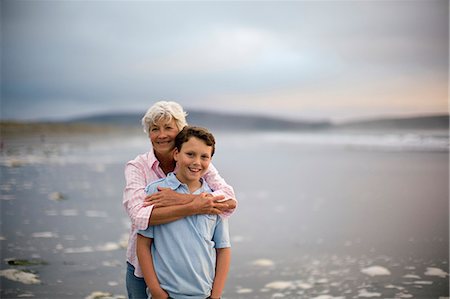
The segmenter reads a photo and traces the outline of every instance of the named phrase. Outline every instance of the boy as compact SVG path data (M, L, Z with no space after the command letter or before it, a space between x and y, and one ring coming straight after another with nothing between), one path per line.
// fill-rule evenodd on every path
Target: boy
M217 215L206 215L201 214L187 217L162 225L150 226L145 230L139 230L137 240L136 249L139 262L152 299L167 298L183 299L188 298L193 299L220 298L224 287L229 268L231 252L227 220ZM149 195L158 191L158 186L172 189L177 192L198 194L212 192L202 177L208 168L215 150L215 141L213 135L203 128L187 126L175 138L174 158L177 164L175 172L168 174L166 178L156 181L147 186L146 191Z

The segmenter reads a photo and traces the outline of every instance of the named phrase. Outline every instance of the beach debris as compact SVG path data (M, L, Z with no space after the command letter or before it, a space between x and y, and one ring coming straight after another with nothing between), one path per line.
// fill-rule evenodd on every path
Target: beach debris
M0 241L3 241L7 239L5 237L0 235Z
M112 260L110 261L103 261L102 264L103 266L108 267L120 267L122 266L122 262L118 260Z
M247 288L238 288L236 292L238 294L248 294L253 292L253 289Z
M78 216L78 210L74 209L64 209L66 210L62 210L61 213L62 216L70 216L68 217L74 216Z
M10 201L15 199L16 197L15 195L7 194L1 194L0 196L0 200L6 201Z
M4 277L10 280L23 283L26 284L40 284L41 282L36 274L19 270L15 269L6 269L4 270L0 270L0 277Z
M410 294L406 293L399 293L395 295L395 298L413 298L414 296Z
M387 289L391 289L404 290L404 287L400 286L392 285L393 284L389 284L384 287Z
M95 248L98 251L112 251L117 250L121 248L119 244L117 243L111 242L107 242L107 243L100 245Z
M66 197L60 192L51 192L53 193L49 194L49 199L56 201L61 201L66 199Z
M253 260L252 265L256 266L265 267L269 267L274 266L274 262L272 260L266 259L259 259L254 261Z
M287 289L291 289L295 288L295 284L293 282L289 281L274 281L265 285L265 288L280 290Z
M18 159L10 159L6 161L6 166L12 168L20 167L24 165L25 163L25 161Z
M441 269L440 268L432 267L427 267L427 269L424 275L429 276L437 276L443 278L444 278L450 275L449 274Z
M35 295L33 293L29 292L24 292L26 293L18 294L18 296L16 297L20 298L24 298L35 297Z
M108 292L94 291L88 296L84 298L87 299L126 299L126 297L122 295L113 295L113 294Z
M86 217L90 217L95 218L95 217L102 218L107 218L108 216L108 214L104 211L88 210L85 212Z
M380 276L391 275L391 273L387 268L380 266L370 266L372 267L364 268L360 271L365 274L373 277L376 276Z
M414 279L421 279L421 277L417 275L411 274L407 274L403 276L403 278Z
M116 250L121 249L121 247L119 243L111 242L107 242L107 243L95 246L95 247L90 246L86 246L75 248L65 248L64 251L66 253L88 253L98 251L102 252L107 251L112 251Z
M51 216L56 216L58 215L58 211L54 210L46 210L45 213L46 215Z
M122 234L120 240L119 239L119 243L121 247L121 248L126 249L127 249L128 246L129 234Z
M271 298L283 298L286 296L284 294L280 293L274 293Z
M310 284L305 282L298 282L298 284L297 284L299 288L305 290L313 288L313 285Z
M36 232L32 234L32 237L37 238L58 238L58 235L56 233L50 232Z
M415 281L414 284L417 285L431 285L434 283L431 281Z
M108 285L111 286L117 286L118 284L118 282L114 281L108 281Z
M345 299L345 297L334 297L330 295L320 295L316 297L311 298L314 299Z
M360 291L359 289L359 294L356 296L361 297L367 298L376 297L381 297L381 294L376 292L369 292L369 291L365 289L361 289Z
M29 260L25 259L7 258L6 257L5 261L8 265L17 266L26 266L43 265L47 265L48 263L46 261L38 259L33 259Z
M85 247L73 248L68 248L64 249L64 252L67 253L87 253L92 252L95 250L90 246L83 246Z

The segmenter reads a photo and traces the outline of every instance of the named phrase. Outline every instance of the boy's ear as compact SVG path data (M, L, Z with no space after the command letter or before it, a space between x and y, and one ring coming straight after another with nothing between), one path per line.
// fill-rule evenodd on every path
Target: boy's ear
M178 156L179 153L177 148L174 148L173 153L174 160L177 162Z

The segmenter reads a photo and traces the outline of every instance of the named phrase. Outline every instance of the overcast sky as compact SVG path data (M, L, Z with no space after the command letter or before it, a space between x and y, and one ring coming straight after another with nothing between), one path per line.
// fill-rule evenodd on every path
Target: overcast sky
M109 112L145 111L153 102L163 99L179 101L186 109L201 109L228 112L259 113L299 119L340 119L438 113L448 113L449 0L389 1L223 1L219 2L193 1L174 2L152 1L9 1L1 0L2 53L1 70L2 79L1 119L61 119L79 115Z

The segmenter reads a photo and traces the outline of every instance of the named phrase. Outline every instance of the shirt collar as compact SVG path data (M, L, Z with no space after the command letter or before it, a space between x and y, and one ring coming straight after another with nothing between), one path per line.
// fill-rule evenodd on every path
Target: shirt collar
M157 167L159 166L159 162L154 153L153 149L151 149L148 153L148 158L147 156L149 164L152 168L156 166Z
M172 172L168 174L166 180L168 187L174 190L178 189L181 184L182 186L182 184L177 178L174 172Z
M168 174L166 180L168 187L174 190L178 189L180 186L181 185L185 186L187 189L187 185L180 182L177 177L176 178L175 172L172 172ZM200 178L201 186L199 189L203 189L204 187L204 180L202 177Z

